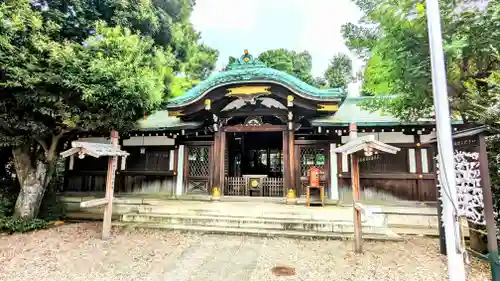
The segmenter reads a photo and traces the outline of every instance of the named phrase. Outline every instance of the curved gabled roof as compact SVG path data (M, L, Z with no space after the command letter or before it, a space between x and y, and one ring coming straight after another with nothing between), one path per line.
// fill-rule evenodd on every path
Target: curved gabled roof
M221 86L245 82L269 82L281 85L289 89L296 94L302 97L314 100L320 100L322 101L331 99L334 100L345 97L347 93L343 88L323 89L319 89L302 81L294 76L284 72L269 67L246 52L241 58L231 64L226 71L213 74L188 91L183 95L169 100L169 106L174 107L191 103L197 101L207 93L216 88Z
M351 123L355 123L359 126L388 126L411 125L435 125L435 119L422 117L417 120L409 122L405 122L391 115L380 110L371 111L362 107L363 101L367 101L371 99L376 99L385 98L391 99L397 96L386 96L382 97L372 96L366 96L364 97L347 97L340 106L338 111L333 115L315 118L310 121L313 126L347 126ZM463 121L459 119L453 119L451 123L455 125L459 124L463 124Z

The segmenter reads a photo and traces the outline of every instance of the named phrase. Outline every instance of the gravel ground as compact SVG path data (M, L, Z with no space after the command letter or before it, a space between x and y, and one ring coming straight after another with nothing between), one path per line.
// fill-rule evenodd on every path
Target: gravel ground
M34 278L38 281L68 280L97 281L119 280L216 281L321 280L395 280L399 281L436 280L447 280L446 269L446 260L437 253L437 239L419 238L412 238L404 242L366 242L364 246L365 254L357 255L352 253L352 241L313 241L282 239L271 239L237 236L225 236L186 234L149 230L114 230L114 238L107 242L100 240L100 223L83 223L81 224L70 224L22 235L0 236L0 280L29 280ZM469 269L469 281L489 281L489 270L486 264L474 260ZM288 277L277 277L270 272L274 266L286 266L295 268L297 275Z

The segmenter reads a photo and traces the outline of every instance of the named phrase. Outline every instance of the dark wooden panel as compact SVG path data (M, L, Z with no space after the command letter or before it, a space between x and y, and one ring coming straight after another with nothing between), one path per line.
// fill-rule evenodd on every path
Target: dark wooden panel
M360 172L362 173L391 172L389 173L402 172L408 172L409 170L408 149L402 148L399 152L395 154L381 153L368 157L363 156L359 157L359 164Z
M96 158L89 156L84 157L83 159L79 159L79 158L75 156L73 170L76 171L94 171L99 170L103 171L107 170L108 161L108 157L104 157Z
M63 191L66 192L104 192L105 190L107 171L68 171L66 174L66 181L67 183ZM144 172L138 171L117 171L115 182L115 193L128 192L132 192L135 186L140 186L151 182L160 181L173 180L174 174L172 171L148 171Z
M131 154L127 157L126 170L135 171L170 171L170 148L166 147L144 147L144 153L141 153L141 147L134 147L126 149Z
M361 185L361 189L362 193L370 192L375 193L388 194L400 200L417 201L435 201L437 197L437 191L434 180L422 180L422 183L419 187L417 180L399 179L363 179L362 176L360 181ZM342 182L343 186L340 187L346 188L351 186L351 182L350 179L344 178ZM367 194L363 194L363 198Z

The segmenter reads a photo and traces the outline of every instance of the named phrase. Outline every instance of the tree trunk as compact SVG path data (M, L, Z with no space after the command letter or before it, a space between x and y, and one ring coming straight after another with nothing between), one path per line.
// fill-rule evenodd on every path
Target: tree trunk
M15 206L14 213L14 217L26 219L34 219L37 215L47 186L54 172L55 164L55 157L45 157L50 159L45 162L32 154L36 154L30 145L24 145L13 149L14 165L15 163L16 172L20 185L20 191Z

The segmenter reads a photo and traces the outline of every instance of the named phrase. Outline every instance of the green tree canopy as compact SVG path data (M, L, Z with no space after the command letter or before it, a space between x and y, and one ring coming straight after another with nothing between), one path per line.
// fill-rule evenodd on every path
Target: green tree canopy
M342 31L348 47L362 58L369 59L364 72L364 82L363 89L377 95L396 95L394 99L379 99L369 105L372 109L380 108L402 119L415 119L422 116L429 116L433 114L432 83L425 3L408 0L391 1L387 0L357 0L356 3L366 15L356 24L350 23L343 26ZM489 76L491 72L499 67L499 62L493 51L492 46L498 46L500 42L500 0L489 1L488 5L481 7L469 4L465 1L446 0L440 1L448 83L448 91L451 98L452 110L464 116L468 114L470 101L465 83L472 83L481 89L485 86L483 79Z
M354 79L352 73L353 68L352 67L352 60L348 55L340 53L333 56L326 71L324 75L329 87L342 87L347 88L349 82L350 82Z
M161 103L176 71L185 67L187 73L196 75L207 70L194 67L196 61L204 61L204 57L187 55L185 62L179 62L181 46L175 39L166 44L157 37L164 32L156 27L172 23L176 17L166 18L166 9L159 9L156 5L166 4L146 1L134 6L128 1L101 1L94 8L90 3L95 1L69 1L34 2L9 0L0 3L0 132L2 145L12 146L17 176L21 186L21 191L16 203L15 216L33 219L36 215L45 190L52 177L56 159L64 140L74 133L83 131L108 132L111 128L121 131L125 131L135 126L136 121L145 113L156 110ZM201 46L194 41L190 46ZM143 26L144 21L152 23Z
M318 87L321 87L325 85L317 84L324 81L319 79L315 79L312 74L312 58L309 52L305 51L301 52L292 51L285 49L281 48L279 49L269 50L262 53L257 57L269 67L282 71L295 76L305 82Z

